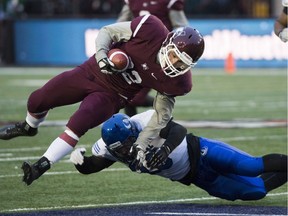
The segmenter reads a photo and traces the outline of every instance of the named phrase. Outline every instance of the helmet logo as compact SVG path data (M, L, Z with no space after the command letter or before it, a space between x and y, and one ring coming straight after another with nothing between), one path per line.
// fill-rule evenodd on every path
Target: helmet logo
M129 129L131 128L131 125L128 119L123 119L123 123L126 128Z
M181 41L177 43L177 47L180 48L184 48L186 46L186 42L182 41Z

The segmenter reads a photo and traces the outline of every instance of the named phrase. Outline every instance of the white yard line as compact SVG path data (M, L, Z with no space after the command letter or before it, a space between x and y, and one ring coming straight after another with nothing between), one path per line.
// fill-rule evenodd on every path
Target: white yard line
M78 171L63 171L51 172L49 171L43 174L44 175L52 175L50 176L59 175L76 174L80 174L79 173ZM126 168L107 168L109 169L105 169L100 172L113 172L126 171L130 171L130 169ZM0 179L2 178L6 178L21 177L24 175L22 174L15 174L11 175L0 175Z

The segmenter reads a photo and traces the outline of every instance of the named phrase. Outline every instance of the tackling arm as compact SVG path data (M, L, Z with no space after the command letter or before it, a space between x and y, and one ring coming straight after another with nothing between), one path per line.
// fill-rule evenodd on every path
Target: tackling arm
M181 125L171 120L167 125L167 126L160 131L160 137L164 139L165 139L165 142L161 145L168 146L170 150L170 153L181 143L187 134L187 129Z
M85 174L89 174L93 173L98 172L110 166L115 162L106 158L93 155L89 157L84 156L86 149L84 148L77 148L71 153L70 157L70 161L75 165L75 167L80 173Z
M93 155L88 157L84 156L84 161L82 165L76 164L74 164L76 169L81 173L84 174L89 174L98 172L104 169L109 167L110 166L115 162L108 159L102 157L98 157Z
M178 124L173 121L170 121L165 128L163 128L160 132L160 137L166 139L162 145L162 146L157 148L153 148L153 147L146 152L145 158L147 163L147 167L152 170L155 168L158 168L163 165L166 161L169 155L177 146L181 144L187 133L187 129L184 127Z

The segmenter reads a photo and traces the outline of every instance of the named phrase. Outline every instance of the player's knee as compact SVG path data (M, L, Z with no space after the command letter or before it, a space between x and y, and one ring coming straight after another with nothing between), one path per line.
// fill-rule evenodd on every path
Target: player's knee
M31 93L28 99L27 106L28 111L32 113L36 113L44 111L48 110L40 107L43 107L43 101L45 97L42 97L42 95L43 95L39 89Z

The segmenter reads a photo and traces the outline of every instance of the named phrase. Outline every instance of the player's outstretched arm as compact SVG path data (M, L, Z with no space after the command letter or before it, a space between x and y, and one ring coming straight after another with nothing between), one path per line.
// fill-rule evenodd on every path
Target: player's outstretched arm
M138 168L142 166L145 160L145 152L148 147L151 144L152 140L159 136L160 131L165 127L170 120L172 115L172 111L174 107L175 99L174 97L162 94L158 92L154 100L154 102L153 106L155 110L155 112L152 116L146 127L141 131L136 141L132 147L131 150L136 156L137 165L136 167Z
M160 132L167 124L170 120L172 116L172 112L174 108L175 99L174 97L165 95L158 92L154 100L153 108L157 111L153 114L150 120L145 128L140 133L138 138L135 143L139 147L144 150L150 145L151 141L158 136Z
M84 148L77 148L71 153L70 157L70 161L74 164L76 169L81 173L84 174L89 174L98 172L110 166L115 162L103 157L98 157L94 155L88 157L84 156L86 149Z

